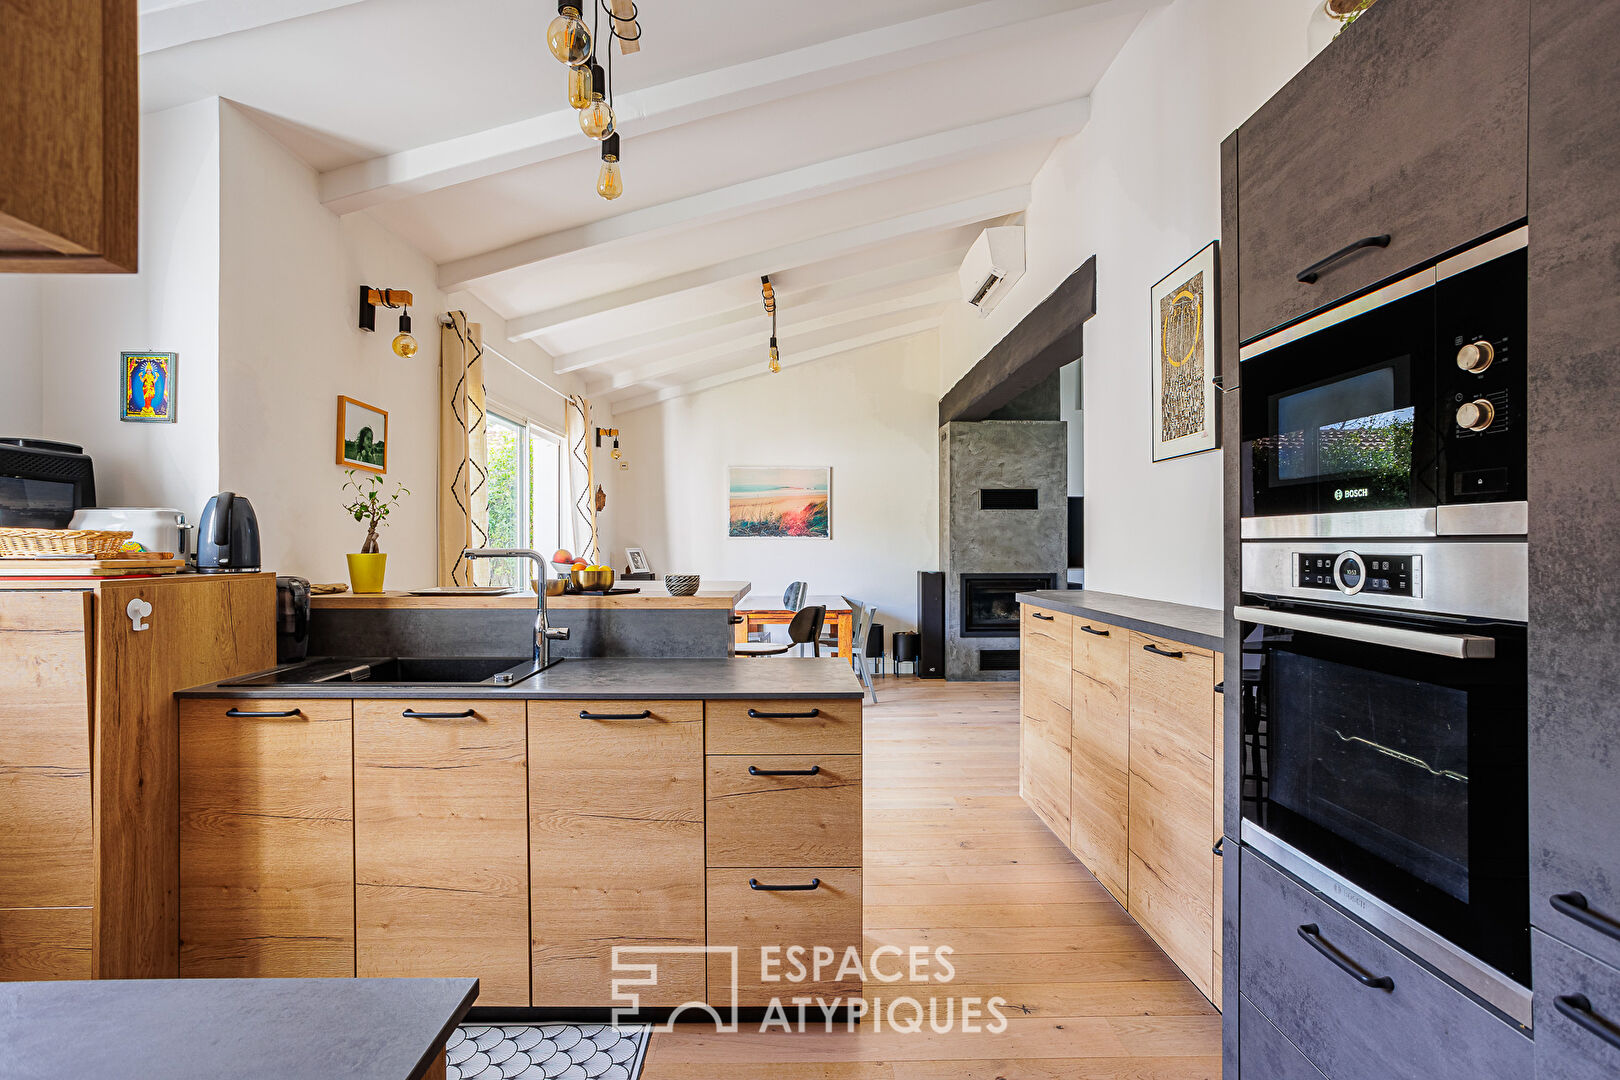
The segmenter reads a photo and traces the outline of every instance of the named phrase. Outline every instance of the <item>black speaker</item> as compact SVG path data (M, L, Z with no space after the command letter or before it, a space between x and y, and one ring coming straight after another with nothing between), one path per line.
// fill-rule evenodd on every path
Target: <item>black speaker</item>
M915 672L920 678L945 679L945 573L923 571L918 574L918 613L919 657Z

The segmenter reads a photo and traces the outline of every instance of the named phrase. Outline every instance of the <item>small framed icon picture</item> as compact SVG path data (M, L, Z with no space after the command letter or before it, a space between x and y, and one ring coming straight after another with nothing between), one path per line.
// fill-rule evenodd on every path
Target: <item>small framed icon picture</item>
M177 369L178 354L171 352L122 352L121 357L121 398L120 419L125 422L146 423L174 423L176 419Z
M636 547L626 547L627 564L631 573L651 573L650 564L643 549Z

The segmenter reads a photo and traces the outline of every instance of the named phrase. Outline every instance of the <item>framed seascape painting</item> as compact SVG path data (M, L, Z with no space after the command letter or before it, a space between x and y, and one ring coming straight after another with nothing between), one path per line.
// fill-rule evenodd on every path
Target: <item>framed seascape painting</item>
M387 469L387 412L374 406L340 395L337 400L337 465L378 473L385 473Z
M1211 243L1151 288L1153 326L1152 367L1152 414L1153 462L1219 448L1219 406L1215 379L1218 373L1218 240Z
M728 469L728 537L775 537L830 539L830 467L733 467Z
M177 370L178 353L169 352L122 352L121 357L121 400L120 419L126 422L155 423L174 423L176 418Z

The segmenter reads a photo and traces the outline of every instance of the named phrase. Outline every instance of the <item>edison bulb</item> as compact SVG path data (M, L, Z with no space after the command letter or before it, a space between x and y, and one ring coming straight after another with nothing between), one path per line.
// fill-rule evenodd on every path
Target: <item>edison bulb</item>
M412 334L401 332L393 339L392 348L395 354L402 358L411 358L418 352L418 343Z
M768 366L771 373L780 373L781 367L779 353L775 338L773 336L769 350L769 362Z
M619 197L623 191L622 177L619 163L615 160L604 160L600 168L597 183L597 191L602 198L610 201Z
M579 112L579 121L581 129L588 137L598 140L604 139L613 133L615 128L615 117L612 108L598 96Z
M568 70L567 87L569 105L576 109L584 109L591 102L591 74L589 66L571 66Z
M550 23L547 32L547 46L556 59L572 66L584 65L592 54L592 42L589 30L580 18L577 3L563 3L558 6L559 15Z

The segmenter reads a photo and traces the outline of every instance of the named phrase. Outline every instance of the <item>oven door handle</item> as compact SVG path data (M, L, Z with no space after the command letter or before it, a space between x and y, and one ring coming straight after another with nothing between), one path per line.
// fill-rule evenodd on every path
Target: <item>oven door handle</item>
M1495 639L1486 636L1438 633L1349 621L1259 607L1238 605L1231 610L1235 619L1241 621L1370 644L1458 659L1489 659L1495 657Z

